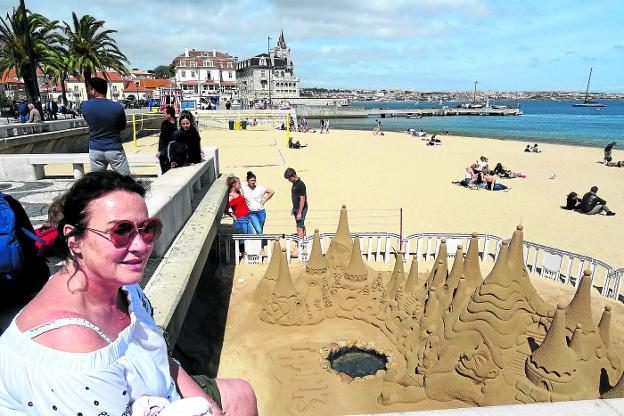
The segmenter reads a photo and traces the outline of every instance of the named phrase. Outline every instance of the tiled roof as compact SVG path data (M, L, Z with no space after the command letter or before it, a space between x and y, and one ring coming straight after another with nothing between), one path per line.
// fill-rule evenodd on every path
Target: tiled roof
M118 82L127 80L127 78L121 75L115 71L106 71L106 76L104 76L104 73L100 72L92 73L92 77L108 78L109 81L114 82ZM83 82L83 78L81 77L75 77L71 76L68 80L70 82Z
M171 81L167 79L143 79L145 80L140 80L140 85L144 86L146 88L151 89L161 87L169 87L173 85Z

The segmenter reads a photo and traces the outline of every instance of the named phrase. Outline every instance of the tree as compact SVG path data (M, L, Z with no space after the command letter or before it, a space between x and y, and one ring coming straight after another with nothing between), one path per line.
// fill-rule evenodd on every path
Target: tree
M44 73L52 78L57 86L61 86L63 105L67 107L68 105L66 87L65 83L69 76L70 75L78 75L72 66L72 61L67 50L63 46L59 45L59 46L50 50L50 55L43 68Z
M174 63L173 63L169 65L160 65L155 68L154 69L149 71L150 72L157 78L162 79L174 77L175 71Z
M103 30L104 22L86 14L80 18L72 11L72 26L64 22L64 31L70 56L70 66L84 77L85 84L89 82L94 72L101 71L106 78L106 70L113 70L126 75L128 71L124 63L129 63L127 58L120 50L111 35L117 32L116 30Z
M50 56L50 51L57 43L56 32L58 28L58 21L50 21L45 17L20 8L13 10L12 14L7 14L5 18L0 18L0 73L4 74L14 69L17 76L24 80L26 94L30 102L36 103L35 87L37 80L32 77L31 65L35 65L35 69L40 67L46 63ZM33 61L29 57L26 41L25 22L31 37L33 56Z

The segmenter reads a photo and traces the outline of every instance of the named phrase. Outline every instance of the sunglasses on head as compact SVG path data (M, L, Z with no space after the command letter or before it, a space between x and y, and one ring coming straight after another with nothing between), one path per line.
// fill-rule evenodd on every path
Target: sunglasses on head
M109 231L96 230L85 226L78 225L78 227L91 231L111 241L115 247L123 247L129 245L134 239L138 232L145 243L150 244L156 241L161 234L163 227L162 221L158 218L149 218L138 225L128 220L122 220L114 223Z

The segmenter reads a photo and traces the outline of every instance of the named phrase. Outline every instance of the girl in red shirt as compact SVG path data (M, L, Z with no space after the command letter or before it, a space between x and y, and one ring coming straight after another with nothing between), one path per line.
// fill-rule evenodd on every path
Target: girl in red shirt
M226 213L234 218L234 225L239 234L253 234L249 218L249 212L250 212L245 199L241 192L241 183L239 177L231 176L227 178L228 192L228 196L229 198Z

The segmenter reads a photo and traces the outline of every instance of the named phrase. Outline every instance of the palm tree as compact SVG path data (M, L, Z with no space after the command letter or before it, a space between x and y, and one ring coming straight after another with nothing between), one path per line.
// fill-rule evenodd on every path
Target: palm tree
M121 74L127 74L128 70L124 64L129 62L127 58L119 49L115 40L110 36L118 31L114 30L103 30L104 22L89 15L84 15L79 20L76 14L72 11L72 26L64 22L64 32L67 39L67 44L71 60L71 67L84 76L85 84L91 79L93 73L100 71L106 76L106 70L110 69L116 71Z
M5 18L0 18L0 74L5 74L11 70L15 70L17 77L21 77L24 81L27 96L30 101L35 102L35 94L34 83L38 81L32 79L31 64L38 68L45 64L50 56L50 51L57 43L57 37L58 21L51 21L39 14L33 13L26 9L25 15L21 9L13 9L12 15L7 13ZM33 51L33 63L29 58L25 37L24 24L24 18L27 18Z
M77 75L76 71L72 68L72 61L67 50L63 46L59 46L51 49L49 58L43 67L43 71L45 74L53 79L56 85L61 87L63 105L68 106L66 87L65 83L70 75Z

